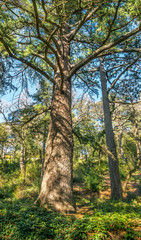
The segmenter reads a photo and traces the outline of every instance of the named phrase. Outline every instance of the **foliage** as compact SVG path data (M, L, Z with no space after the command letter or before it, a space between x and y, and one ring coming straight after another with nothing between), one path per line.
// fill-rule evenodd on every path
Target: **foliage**
M51 239L62 240L82 240L87 239L92 240L93 239L105 240L110 239L110 236L116 236L123 232L124 232L124 239L135 239L140 235L133 229L139 227L139 222L141 211L140 197L129 201L121 201L121 202L106 200L98 198L92 198L90 201L90 206L91 214L85 214L83 218L79 218L75 215L68 216L53 212L48 209L34 205L34 201L37 196L40 183L40 171L41 165L38 160L30 160L27 165L26 181L24 184L19 172L19 166L18 161L12 162L5 161L0 171L1 178L0 193L0 239L23 240L47 240Z
M140 134L141 126L140 115L140 102L136 103L124 104L119 104L121 103L117 101L119 100L117 99L114 100L118 102L115 104L115 109L112 115L113 115L113 119L115 134L117 141L117 147L119 156L120 164L120 168L121 176L122 180L125 180L128 175L128 171L130 173L131 171L131 175L135 172L140 168L140 147L141 143Z
M11 70L11 66L13 61L9 58L2 56L1 51L0 53L0 95L4 95L7 91L15 90L17 89L14 83L13 84L13 80L10 72Z
M0 144L5 143L7 140L8 136L8 132L6 128L6 125L1 123L0 126Z
M74 165L74 179L76 183L79 182L83 183L83 188L86 189L90 190L93 192L98 192L103 189L104 189L103 182L104 178L103 177L107 170L108 170L107 161L102 161L101 164L100 169L97 165L90 157L87 161L80 160L76 163Z
M134 33L138 35L139 28L132 32L133 27L137 26L140 18L139 11L140 4L139 1L114 1L114 2L102 0L103 1L69 1L71 0L63 1L27 1L20 2L14 1L1 1L1 5L0 16L1 20L0 25L0 50L3 55L8 55L35 70L47 79L53 82L53 72L56 71L55 60L61 74L61 66L58 58L63 56L61 52L61 47L56 39L63 38L65 34L66 26L66 21L69 27L69 31L66 35L69 43L72 47L70 57L72 65L71 76L75 74L77 70L84 66L92 60L98 57L101 52L107 55L111 53L106 51L112 48L113 52L119 50L114 46L118 44L120 49L132 48L132 44L137 42L134 37ZM132 37L131 42L124 41L130 37ZM84 63L82 59L88 59ZM107 43L113 43L110 45ZM130 33L126 35L127 32Z
M68 240L99 239L108 239L109 235L113 233L120 234L120 231L125 231L125 239L129 239L129 235L133 240L139 234L133 230L133 226L134 227L138 226L138 221L140 216L138 212L139 208L137 202L135 201L129 204L125 202L119 203L109 203L102 202L100 207L100 205L94 206L94 210L92 215L86 215L81 219L77 219L74 217L68 217L60 214L54 213L50 211L43 208L38 209L38 206L34 206L32 201L24 198L19 201L9 201L3 200L0 204L1 208L0 223L1 231L0 236L2 239L8 237L8 239L14 240L25 239L30 240L34 239L38 240L45 239Z

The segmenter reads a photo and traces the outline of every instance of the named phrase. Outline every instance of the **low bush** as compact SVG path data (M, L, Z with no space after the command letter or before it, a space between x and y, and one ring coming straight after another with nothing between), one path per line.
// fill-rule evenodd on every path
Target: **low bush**
M114 234L116 235L121 232L124 232L124 239L135 239L140 236L133 229L139 225L140 213L140 208L138 202L134 201L130 203L124 202L109 202L111 201L103 202L96 202L93 206L93 215L85 215L82 219L78 219L74 216L67 216L52 212L38 206L34 205L32 199L23 199L19 200L11 200L2 200L0 203L0 239L19 240L47 240L51 239L60 240L80 240L87 239L96 240L109 239L109 234Z
M91 209L91 214L86 214L80 219L77 214L70 216L55 213L44 208L33 204L39 192L40 178L40 164L37 160L32 168L32 163L28 162L27 167L26 182L24 182L19 173L19 166L16 162L11 165L11 168L8 164L4 170L0 170L3 175L1 178L0 191L0 240L8 239L9 240L84 240L86 239L91 240L105 240L114 239L123 232L123 235L120 239L126 240L139 239L139 236L135 229L140 227L140 222L141 208L140 197L126 201L119 201L121 202L107 200L103 200L99 198L95 198L89 199L85 194L79 195L79 202L77 198L77 206L82 204L82 202ZM101 184L100 172L96 173L87 171L84 179L87 183L85 185L93 190L99 191ZM83 192L88 192L84 190Z

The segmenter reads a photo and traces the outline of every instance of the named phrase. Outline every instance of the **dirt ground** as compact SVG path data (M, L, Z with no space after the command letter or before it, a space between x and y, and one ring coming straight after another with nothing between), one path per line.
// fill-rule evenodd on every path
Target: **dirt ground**
M104 186L106 190L100 191L99 193L95 193L89 190L85 190L83 187L83 184L75 184L74 187L74 195L80 199L80 202L82 202L81 199L83 199L85 200L84 204L77 204L77 217L83 217L85 213L89 213L93 211L92 210L91 207L89 207L91 200L92 199L97 198L106 199L110 199L111 192L110 189L110 180L108 174L106 177L105 175ZM139 187L139 183L141 179L141 175L140 174L136 174L135 176L134 174L135 180L131 180L127 185L126 191L123 194L123 198L125 199L129 197L130 196L135 196L133 197L140 196L141 196Z
M105 176L104 184L105 186L105 190L98 192L100 193L95 193L89 190L87 190L83 188L83 184L75 184L74 187L74 193L76 198L78 199L76 209L77 207L77 213L74 215L79 219L81 219L86 213L91 214L93 214L93 207L91 207L91 200L96 199L94 198L108 199L106 200L110 199L110 193L111 195L110 186L109 188L110 184L109 176ZM137 174L136 173L134 180L129 181L129 182L127 185L126 191L123 193L123 197L124 199L128 199L130 196L134 197L141 196L139 187L139 183L141 178L141 175ZM116 231L115 233L113 232L109 232L109 237L106 239L114 239L119 240L124 239L125 233L124 231ZM137 227L134 230L140 233L141 233L141 231L140 227ZM141 238L139 237L134 238L137 240L141 240ZM140 221L140 225L141 227L141 219Z

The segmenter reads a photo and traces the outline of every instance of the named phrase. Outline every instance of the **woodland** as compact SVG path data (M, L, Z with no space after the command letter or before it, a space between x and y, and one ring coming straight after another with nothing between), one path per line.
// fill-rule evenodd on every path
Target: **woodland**
M0 132L0 239L19 240L86 240L137 240L141 239L141 111L141 44L141 2L136 0L23 0L0 0Z

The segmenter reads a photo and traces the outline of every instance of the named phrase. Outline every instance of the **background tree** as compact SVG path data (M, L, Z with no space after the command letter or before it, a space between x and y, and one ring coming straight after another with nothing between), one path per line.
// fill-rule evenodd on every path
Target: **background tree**
M124 174L125 178L123 184L123 189L125 192L127 185L127 184L133 174L139 169L141 161L140 152L140 101L136 102L130 103L127 104L123 103L124 104L118 103L120 102L114 104L116 104L116 108L114 114L113 112L114 129L115 133L119 138L118 133L120 133L120 143L118 146L118 151L122 152L122 155L119 155L120 158L122 162L121 163L125 165L125 170L126 174Z
M122 197L122 193L120 179L118 163L117 155L116 144L114 137L114 133L112 125L112 113L115 108L113 101L117 97L121 103L126 101L127 104L133 101L138 100L140 92L139 82L140 76L140 72L138 71L138 67L140 63L140 53L117 53L119 54L114 54L101 59L101 63L97 61L96 67L93 69L91 65L89 69L84 69L76 75L82 80L85 87L83 90L83 92L85 88L92 96L95 90L96 93L96 89L94 89L93 84L96 83L98 84L100 78L102 89L103 103L105 123L105 127L107 139L107 144L109 151L113 153L113 158L117 159L117 161L113 160L111 164L112 155L109 153L109 165L111 184L111 197L118 199ZM139 48L138 39L135 40ZM88 80L86 81L86 75ZM100 70L100 75L98 74Z
M4 161L5 151L6 143L7 145L8 135L9 135L7 129L6 130L6 125L2 123L0 125L0 139L1 151L1 155L2 163Z
M88 96L79 102L77 99L73 106L74 111L73 118L74 145L74 180L82 184L85 189L89 189L94 192L99 192L102 188L103 181L103 177L107 172L107 164L106 151L105 134L103 122L103 116L102 101L94 103Z
M103 59L101 59L100 67L101 81L102 93L103 105L104 117L105 125L106 139L108 150L109 150L111 154L108 156L109 160L110 181L111 185L111 195L112 199L118 199L122 198L122 189L120 179L119 169L117 155L116 150L116 146L114 138L114 134L112 126L112 120L111 115L109 102L108 98L107 87L106 73L104 68Z

